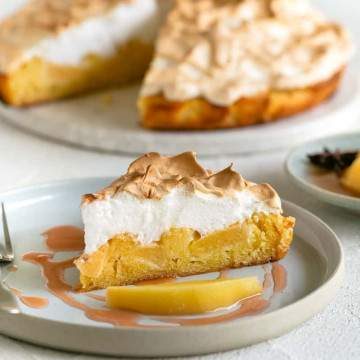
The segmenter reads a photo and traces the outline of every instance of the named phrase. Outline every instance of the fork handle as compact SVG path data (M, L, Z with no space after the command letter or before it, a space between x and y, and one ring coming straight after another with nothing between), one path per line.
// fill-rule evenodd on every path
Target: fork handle
M15 296L13 294L6 284L2 281L0 281L0 311L2 311L6 312L10 314L16 314L20 313L20 311L17 304Z

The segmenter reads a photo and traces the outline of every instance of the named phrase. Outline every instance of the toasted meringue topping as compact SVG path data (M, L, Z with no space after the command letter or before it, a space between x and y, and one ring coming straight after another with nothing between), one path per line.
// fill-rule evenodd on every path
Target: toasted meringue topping
M204 169L196 160L194 153L188 152L172 157L167 157L154 153L146 154L131 164L126 174L99 193L84 196L82 207L82 213L85 229L85 240L86 246L85 253L90 253L96 250L117 234L127 233L133 234L140 243L146 245L158 241L163 233L173 228L191 228L203 235L219 230L236 223L241 222L257 213L281 213L281 201L274 189L269 184L262 184L258 185L245 180L230 167L216 173Z
M191 152L187 152L171 157L162 156L153 152L144 155L132 163L129 167L127 173L115 181L108 187L97 193L93 194L88 194L84 196L84 203L88 203L95 200L99 200L116 197L124 192L130 193L140 199L154 199L159 200L169 193L175 188L180 188L188 193L200 192L206 194L212 194L219 197L224 196L234 196L236 193L246 189L251 191L257 198L265 202L270 206L281 208L279 197L273 188L267 184L256 184L245 180L230 166L221 171L215 173L205 169L197 162L195 153Z
M0 72L5 73L15 69L27 60L37 56L57 64L76 65L82 61L84 56L94 53L103 56L111 54L119 43L135 38L140 38L153 43L159 24L159 16L157 0L30 0L27 4L19 9L13 14L0 22Z
M328 79L342 68L347 62L352 52L352 44L346 31L338 25L326 21L322 15L311 8L306 0L180 0L169 15L158 40L156 54L142 90L142 96L148 96L162 94L168 99L174 101L183 101L197 97L202 97L217 105L229 105L243 97L255 96L270 89L286 89L306 87Z

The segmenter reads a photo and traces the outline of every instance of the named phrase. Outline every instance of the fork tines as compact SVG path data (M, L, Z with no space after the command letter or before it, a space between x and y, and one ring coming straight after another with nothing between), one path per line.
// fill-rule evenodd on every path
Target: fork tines
M5 209L4 203L3 202L1 203L2 215L3 232L4 238L5 252L3 253L0 252L0 261L3 262L10 262L14 260L14 254L11 241L8 225Z

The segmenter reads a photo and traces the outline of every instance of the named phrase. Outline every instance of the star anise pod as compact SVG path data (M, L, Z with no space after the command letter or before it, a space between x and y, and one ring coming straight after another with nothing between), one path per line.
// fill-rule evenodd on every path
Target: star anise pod
M319 153L311 154L308 155L308 158L312 164L327 170L334 171L339 174L344 170L349 167L356 158L359 152L360 151L350 151L342 152L338 149L332 152L328 148L324 148L323 152Z

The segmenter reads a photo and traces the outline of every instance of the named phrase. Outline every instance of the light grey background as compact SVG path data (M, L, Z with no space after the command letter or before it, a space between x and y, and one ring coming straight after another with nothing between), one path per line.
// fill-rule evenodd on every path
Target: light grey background
M282 196L309 209L326 221L339 235L345 248L346 264L346 281L335 301L320 314L299 328L280 338L247 348L222 354L213 354L202 359L217 360L247 359L254 360L284 360L288 359L297 360L360 359L360 217L338 208L330 207L313 199L290 184L283 170L283 163L286 153L282 151L243 157L232 157L226 158L220 155L216 158L203 160L204 164L210 168L221 168L233 162L238 170L246 177L256 181L266 181L272 183L279 191ZM40 183L54 180L87 176L115 176L121 173L133 158L113 156L80 150L53 143L28 135L0 121L0 192L10 188ZM29 345L0 336L0 360L7 360L71 360L97 359L85 355L61 353ZM353 32L355 39L360 38L360 2L355 0L317 0L319 4L333 17L347 24ZM0 10L6 5L16 0L0 0ZM360 57L357 53L354 63L360 66ZM359 131L360 129L360 118L358 112L352 115L359 118Z

